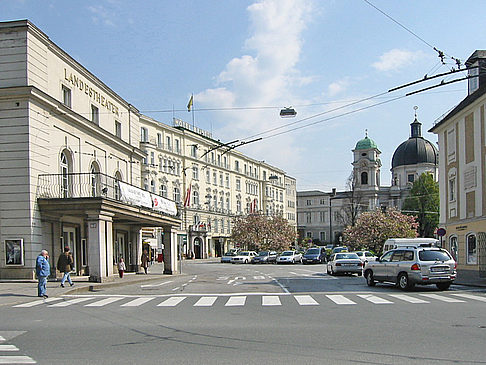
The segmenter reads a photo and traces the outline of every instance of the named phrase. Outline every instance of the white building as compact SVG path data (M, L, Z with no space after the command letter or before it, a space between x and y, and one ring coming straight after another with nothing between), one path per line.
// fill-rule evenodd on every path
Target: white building
M232 216L256 210L285 213L286 181L293 181L283 171L232 150L226 153L222 148L211 150L220 144L204 132L176 119L171 127L143 115L54 43L41 31L27 20L0 23L0 278L33 278L36 257L43 248L49 250L54 275L56 259L66 245L74 252L76 275L88 275L92 281L103 281L112 276L117 258L124 257L130 271L138 270L142 250L147 249L152 253L163 248L164 271L171 274L177 271L177 245L187 242L183 252L199 252L199 257L220 254L228 245ZM183 200L189 187L191 202L183 206Z

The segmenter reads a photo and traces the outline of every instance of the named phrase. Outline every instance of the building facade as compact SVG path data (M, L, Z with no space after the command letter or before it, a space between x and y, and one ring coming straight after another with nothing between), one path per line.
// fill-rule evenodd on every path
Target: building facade
M437 134L440 148L439 180L440 202L440 226L446 229L445 244L457 261L459 269L466 270L477 273L482 277L486 277L486 157L486 127L485 122L486 86L486 78L483 73L486 65L486 50L476 50L465 63L468 68L468 95L450 112L429 131Z
M259 210L271 214L286 214L287 181L296 182L281 170L232 150L227 151L209 134L177 119L169 126L144 115L51 41L49 37L27 20L0 23L0 278L34 278L35 258L43 248L49 250L53 276L57 258L66 245L70 247L75 257L75 275L88 275L93 282L107 280L113 275L117 259L123 256L130 271L138 271L143 250L163 258L165 274L177 272L177 261L182 253L200 257L217 256L230 245L231 217Z

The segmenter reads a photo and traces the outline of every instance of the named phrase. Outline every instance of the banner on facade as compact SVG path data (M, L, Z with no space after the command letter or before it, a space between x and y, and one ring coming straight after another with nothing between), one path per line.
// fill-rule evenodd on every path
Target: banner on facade
M150 208L152 208L152 203L151 194L148 192L139 188L129 185L120 181L119 184L121 195L121 200L127 203L134 205Z
M177 215L177 207L175 203L175 202L160 196L151 193L151 197L153 206L152 208L157 211L159 211L166 214L174 216Z

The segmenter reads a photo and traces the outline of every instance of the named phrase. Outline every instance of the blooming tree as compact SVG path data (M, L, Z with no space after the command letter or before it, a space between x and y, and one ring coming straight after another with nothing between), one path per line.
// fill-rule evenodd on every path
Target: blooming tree
M239 244L243 249L252 250L271 250L280 251L285 250L295 243L297 236L295 229L290 225L286 219L280 216L267 216L260 214L249 214L251 215L238 217L235 220L231 237L234 242Z
M384 212L379 209L362 213L354 226L347 226L343 233L343 240L346 245L352 249L358 249L365 248L377 252L381 251L384 242L389 238L398 238L417 237L418 224L415 217L411 216L405 215L394 209L389 209Z

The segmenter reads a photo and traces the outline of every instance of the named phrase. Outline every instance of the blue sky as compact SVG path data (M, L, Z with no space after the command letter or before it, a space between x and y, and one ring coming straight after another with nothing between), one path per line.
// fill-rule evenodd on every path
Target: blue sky
M246 145L241 151L256 159L278 166L297 179L298 190L330 190L333 186L342 190L351 171L352 149L367 131L382 152L381 184L389 186L391 161L394 150L409 137L415 106L426 138L435 142L437 137L426 132L438 119L466 96L467 84L460 82L407 97L405 93L440 82L443 78L344 107L348 104L384 93L391 88L430 75L450 70L454 65L451 56L465 61L476 49L486 49L486 34L484 30L485 2L470 0L463 2L444 0L414 1L366 0L238 0L170 1L164 0L126 1L118 0L0 0L0 20L29 19L62 48L121 96L145 114L170 125L173 115L192 124L192 115L185 110L190 96L194 93L195 125L212 132L214 137L222 141L245 140L270 130L261 141ZM280 119L279 109L292 105L298 113L295 119ZM447 54L444 66L433 47ZM405 27L408 31L370 5L369 2Z

